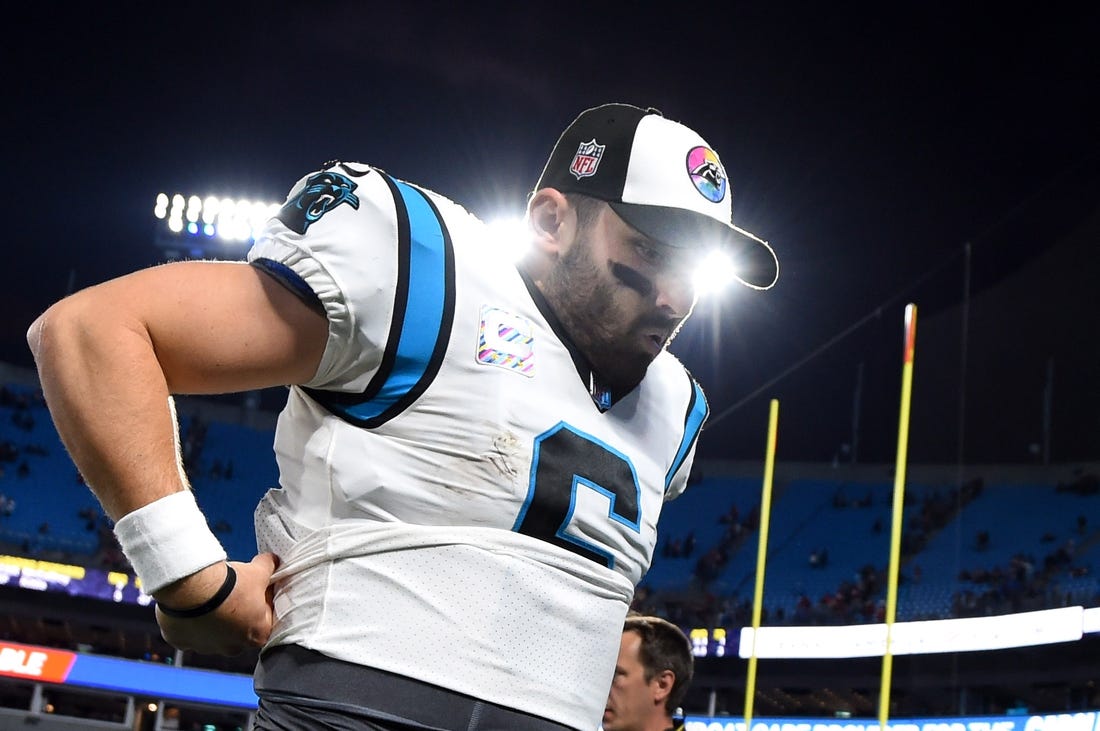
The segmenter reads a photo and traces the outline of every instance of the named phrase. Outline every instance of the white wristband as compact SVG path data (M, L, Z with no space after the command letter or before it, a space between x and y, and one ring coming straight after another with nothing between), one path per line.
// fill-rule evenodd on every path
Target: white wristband
M186 489L161 498L124 516L115 523L115 534L121 547L142 583L143 592L151 594L168 585L213 564L226 560L227 554L210 529L190 490Z

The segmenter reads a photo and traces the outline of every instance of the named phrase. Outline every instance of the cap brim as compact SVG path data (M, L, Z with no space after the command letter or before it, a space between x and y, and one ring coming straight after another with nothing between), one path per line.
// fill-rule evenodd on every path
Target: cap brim
M719 221L709 216L681 208L609 202L612 209L629 225L653 240L677 248L702 248L718 245L728 251L734 258L737 279L750 288L766 291L776 283L779 273L778 259L770 245L766 241L739 227Z

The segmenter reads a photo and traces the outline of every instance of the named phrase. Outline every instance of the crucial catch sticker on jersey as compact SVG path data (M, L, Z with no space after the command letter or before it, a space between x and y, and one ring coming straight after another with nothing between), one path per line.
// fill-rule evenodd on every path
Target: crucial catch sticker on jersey
M483 305L481 311L476 357L479 363L497 366L530 377L534 376L534 341L532 324L527 319L490 305Z

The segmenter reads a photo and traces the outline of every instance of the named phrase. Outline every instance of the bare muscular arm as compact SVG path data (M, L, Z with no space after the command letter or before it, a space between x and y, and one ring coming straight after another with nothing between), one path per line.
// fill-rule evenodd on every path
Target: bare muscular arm
M327 337L326 319L266 274L244 263L188 262L153 267L79 292L53 305L31 327L27 337L36 360L46 401L62 441L107 513L114 520L154 500L188 487L178 462L169 394L211 394L306 382L317 370ZM158 592L157 599L177 608L199 604L213 594L226 574L223 565L209 567ZM230 614L240 595L254 594L262 583L264 592L274 564L270 558L238 567L239 585L219 615Z

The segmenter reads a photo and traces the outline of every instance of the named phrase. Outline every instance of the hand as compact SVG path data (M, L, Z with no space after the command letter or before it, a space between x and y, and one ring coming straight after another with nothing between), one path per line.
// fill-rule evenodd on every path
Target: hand
M273 553L258 554L250 563L231 562L237 574L236 585L224 603L215 610L203 616L189 619L169 617L157 609L156 616L163 638L175 648L206 654L237 655L250 648L263 646L270 635L273 624L273 587L270 580L279 562ZM225 564L219 563L206 568L158 592L156 599L173 608L185 608L199 605L214 595L226 576Z

